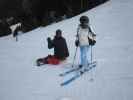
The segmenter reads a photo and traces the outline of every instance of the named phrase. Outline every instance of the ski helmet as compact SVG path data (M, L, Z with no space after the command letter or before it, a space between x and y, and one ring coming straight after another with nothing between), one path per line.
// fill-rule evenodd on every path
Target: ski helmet
M56 34L61 34L63 32L59 29L57 29L56 32Z
M80 23L82 24L86 23L87 25L89 22L89 18L86 16L81 16L80 19Z
M62 31L59 29L57 29L56 32L56 36L59 37L62 35Z

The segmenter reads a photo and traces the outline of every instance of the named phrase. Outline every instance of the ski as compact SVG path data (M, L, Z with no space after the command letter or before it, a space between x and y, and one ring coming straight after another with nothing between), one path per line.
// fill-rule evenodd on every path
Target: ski
M76 68L74 68L63 73L60 73L59 76L64 76L70 73L80 69L80 67Z
M60 77L65 76L68 74L81 69L79 66L78 68L75 64L76 68L74 68L63 73L59 74L59 76L62 76ZM93 62L88 64L89 65L97 64L96 63L96 61Z
M81 74L77 74L72 77L66 81L60 84L62 86L63 86L67 85L75 80L81 76L85 73L89 71L93 68L97 66L96 65L95 63L94 65L92 65Z

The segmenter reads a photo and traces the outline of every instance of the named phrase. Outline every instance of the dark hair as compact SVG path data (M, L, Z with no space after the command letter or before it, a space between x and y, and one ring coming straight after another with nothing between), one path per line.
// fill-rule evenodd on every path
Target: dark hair
M63 32L59 29L57 29L56 32L57 35L58 33L61 34Z
M89 18L86 16L81 16L80 19L80 23L82 24L86 23L87 25L89 22Z

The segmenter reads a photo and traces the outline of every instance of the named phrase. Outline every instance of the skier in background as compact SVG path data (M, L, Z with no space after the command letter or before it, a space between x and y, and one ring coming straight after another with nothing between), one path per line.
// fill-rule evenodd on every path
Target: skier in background
M22 30L22 26L20 25L18 25L14 31L13 33L13 37L17 39L15 40L18 41L18 35L23 34Z
M77 34L77 38L75 42L75 45L80 47L80 63L79 67L81 67L81 71L79 72L83 73L86 68L87 70L88 65L90 62L90 60L89 62L87 57L88 53L89 49L90 51L90 46L94 45L96 42L94 39L94 38L96 35L92 32L90 27L89 24L89 18L86 16L81 16L80 19L80 24L78 25Z

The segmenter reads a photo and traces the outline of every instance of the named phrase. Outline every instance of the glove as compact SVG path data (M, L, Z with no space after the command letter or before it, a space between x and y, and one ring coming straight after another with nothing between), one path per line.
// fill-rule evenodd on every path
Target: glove
M48 36L47 41L50 42L51 40L50 36L49 38Z
M76 40L75 43L76 47L80 46L79 45L79 40Z
M96 42L96 40L90 39L88 36L89 45L94 46Z
M92 33L92 37L96 37L96 34Z

